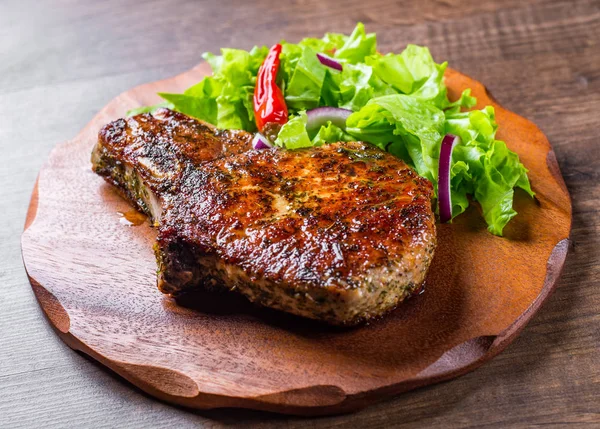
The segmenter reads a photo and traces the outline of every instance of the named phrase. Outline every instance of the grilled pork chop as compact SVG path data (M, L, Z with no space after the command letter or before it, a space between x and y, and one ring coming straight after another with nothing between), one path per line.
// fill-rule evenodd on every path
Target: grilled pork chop
M399 159L368 144L356 142L331 144L304 150L249 150L249 134L241 132L222 132L178 113L163 110L153 115L146 114L108 124L101 132L93 155L94 169L120 188L134 204L153 217L158 225L156 252L159 266L158 286L165 293L176 295L197 287L237 290L254 303L338 325L352 325L385 313L415 291L423 282L435 249L435 221L431 208L432 186Z

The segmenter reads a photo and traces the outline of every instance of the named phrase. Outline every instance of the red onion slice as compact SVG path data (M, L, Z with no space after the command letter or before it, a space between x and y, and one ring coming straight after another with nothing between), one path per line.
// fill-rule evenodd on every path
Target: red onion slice
M459 137L451 134L447 134L442 141L440 152L438 179L438 203L440 219L441 223L446 223L452 219L452 207L450 181L452 153L453 149L460 141Z
M261 134L260 133L256 133L252 141L252 148L258 150L271 148L273 147L269 140Z
M326 55L321 53L317 53L316 55L320 62L324 65L331 68L340 71L344 70L343 69L342 64L330 57Z
M334 125L345 130L346 126L346 120L353 112L347 109L331 107L321 107L313 109L306 112L307 116L307 123L306 127L309 132L320 130L321 126L326 125L329 121Z

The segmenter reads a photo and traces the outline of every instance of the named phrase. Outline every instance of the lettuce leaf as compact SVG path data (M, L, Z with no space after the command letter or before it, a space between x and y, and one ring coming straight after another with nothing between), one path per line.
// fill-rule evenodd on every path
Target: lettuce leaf
M488 230L495 235L502 235L502 231L506 224L517 214L512 207L514 191L515 186L521 187L533 196L526 174L527 170L520 162L517 155L509 150L504 142L495 140L483 158L484 173L476 180L474 197L480 203L484 217L488 225Z
M372 67L365 64L345 64L342 72L338 74L339 78L339 98L337 102L338 107L356 111L363 107L373 98L385 95L390 95L396 93L393 89L374 74Z
M461 136L461 143L453 150L453 163L451 173L451 180L453 211L453 218L463 212L468 206L467 195L472 195L474 200L479 201L489 231L496 235L502 235L503 228L516 214L512 207L514 187L519 187L526 191L530 196L534 196L527 177L527 170L519 160L518 155L508 149L505 143L495 139L497 125L493 106L488 106L483 109L466 112L446 112L446 132Z
M319 146L328 143L333 143L343 141L354 141L355 139L349 134L340 128L334 125L330 122L326 123L328 124L322 126L317 133L311 140L314 146Z
M297 44L304 47L308 47L317 52L321 52L323 53L330 54L342 48L348 39L348 36L338 33L326 33L324 37L320 39L316 38L306 38L301 41Z
M172 106L176 107L176 110L187 115L195 117L206 121L215 124L217 123L217 105L214 99L197 97L184 94L158 93L161 97L171 103Z
M306 128L307 120L307 116L305 111L300 111L298 115L291 118L288 122L284 124L279 132L278 136L274 143L278 146L288 149L298 149L312 147L313 145L308 135Z
M275 142L276 145L290 150L320 146L326 143L332 143L342 141L351 141L355 140L353 137L340 128L328 121L327 124L321 126L314 135L310 135L306 128L308 118L305 111L301 111L298 115L290 119L281 129Z
M154 105L148 106L142 106L137 108L131 109L126 112L126 116L129 117L144 113L152 113L158 109L161 108L168 108L172 109L173 108L172 104L166 101Z
M358 139L371 142L392 153L402 158L416 169L419 174L436 184L438 167L439 151L444 130L445 118L444 112L433 105L416 98L402 94L396 94L373 98L364 108L352 114L347 121L347 132Z
M412 94L422 86L428 79L434 84L441 83L441 79L440 70L442 74L446 67L446 63L438 65L434 62L432 56L427 48L409 44L401 54L394 54L390 53L384 56L376 56L367 58L366 63L372 67L376 75L398 91L404 94ZM437 90L446 90L438 85L432 85Z
M375 33L365 33L364 23L358 23L350 36L345 41L344 45L335 51L334 56L335 59L347 61L352 64L356 64L364 61L367 56L375 55L376 51L376 37Z
M252 100L258 69L269 51L266 47L255 47L250 51L222 48L220 57L209 52L203 55L204 59L210 64L213 71L213 75L204 79L181 94L159 93L161 97L168 101L174 109L188 115L214 124L220 128L231 129L245 129L251 131L255 130L253 106Z
M293 111L307 110L318 107L321 97L321 93L326 74L326 68L321 64L316 55L316 52L309 47L303 47L290 79L284 89L285 98L288 108Z

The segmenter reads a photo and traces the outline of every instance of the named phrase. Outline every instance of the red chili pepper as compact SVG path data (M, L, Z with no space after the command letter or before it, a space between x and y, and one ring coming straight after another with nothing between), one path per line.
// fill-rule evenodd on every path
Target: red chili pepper
M268 55L259 69L253 99L255 116L257 128L262 131L266 123L277 123L283 125L288 121L288 112L283 93L276 83L276 79L280 64L280 55L282 47L279 43L270 48Z

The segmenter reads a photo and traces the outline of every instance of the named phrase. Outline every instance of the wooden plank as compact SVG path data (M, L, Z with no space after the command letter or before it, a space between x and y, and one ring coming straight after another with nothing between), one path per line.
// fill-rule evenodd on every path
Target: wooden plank
M152 427L205 425L209 427L244 424L256 427L304 427L312 425L327 427L522 427L544 424L558 428L568 424L598 426L599 407L600 293L600 259L598 119L600 108L600 5L597 0L562 1L424 1L413 4L352 1L257 2L241 6L229 1L207 4L183 0L172 2L148 2L140 7L132 2L6 1L0 3L0 148L5 156L0 172L0 256L1 306L0 339L10 338L10 347L0 346L0 427L74 427ZM536 122L551 140L573 199L574 219L572 237L575 242L558 289L515 344L476 372L448 383L410 393L352 415L308 421L242 411L219 411L197 414L156 402L63 346L42 318L21 266L19 240L28 201L38 169L55 143L71 137L109 100L127 87L175 74L197 63L200 52L226 46L248 47L283 37L294 41L307 34L318 36L325 31L348 31L356 20L364 20L369 30L379 33L382 49L397 49L409 42L429 44L438 60L448 60L452 66L485 83L502 105ZM32 340L18 343L19 332L36 332Z

